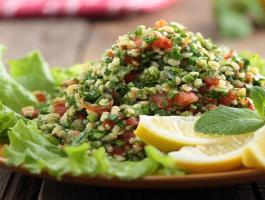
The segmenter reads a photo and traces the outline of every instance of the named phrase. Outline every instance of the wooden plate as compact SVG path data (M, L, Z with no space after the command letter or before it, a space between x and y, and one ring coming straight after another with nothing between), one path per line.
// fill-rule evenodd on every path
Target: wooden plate
M116 179L109 179L102 177L93 177L84 176L76 177L68 175L64 176L61 181L90 185L101 186L115 187L126 188L193 188L210 187L217 186L228 185L258 181L265 181L265 170L261 170L247 169L243 168L238 170L226 172L211 173L197 174L193 174L181 176L149 176L142 179L135 180L131 181L123 181ZM55 178L46 173L36 174L32 174L26 170L21 167L15 167L7 166L4 158L0 156L0 167L16 172L21 173L27 175L39 177L47 179L51 179L55 180ZM2 153L2 149L0 146L0 154Z

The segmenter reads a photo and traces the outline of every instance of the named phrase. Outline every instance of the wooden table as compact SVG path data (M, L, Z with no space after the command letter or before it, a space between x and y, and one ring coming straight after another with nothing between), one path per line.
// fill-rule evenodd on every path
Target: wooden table
M265 57L265 49L264 40L265 30L259 30L251 37L245 39L233 41L221 40L218 36L215 24L212 16L211 1L204 0L200 1L196 0L182 0L181 2L165 10L146 15L142 14L135 15L117 19L103 19L91 20L79 18L66 18L15 20L0 20L0 43L4 44L8 47L7 58L17 58L34 49L37 49L42 52L46 60L53 66L69 66L77 62L81 62L90 59L99 59L103 51L116 41L117 36L132 30L139 24L153 25L154 21L163 18L169 21L176 21L183 24L193 31L198 31L218 42L239 50L248 49L259 53ZM252 183L248 184L215 188L184 190L137 190L106 188L101 188L63 183L35 178L18 174L5 170L0 170L0 199L39 199L43 200L64 199L113 199L117 200L138 199L145 199L159 197L165 199L195 199L216 200L223 199L227 200L231 199L236 200L258 200L265 199L265 183Z

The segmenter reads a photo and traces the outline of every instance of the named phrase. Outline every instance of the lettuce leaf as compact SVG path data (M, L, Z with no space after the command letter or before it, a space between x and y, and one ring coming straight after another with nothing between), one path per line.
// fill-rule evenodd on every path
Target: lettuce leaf
M96 175L97 169L97 164L96 159L86 154L88 148L88 144L83 144L79 146L75 147L66 147L63 149L59 148L48 140L37 127L35 123L31 123L27 124L20 119L15 126L8 133L10 144L4 147L4 156L7 160L7 164L15 166L21 166L27 169L32 173L39 173L45 170L52 175L60 179L64 174L70 174L74 176L84 175L88 175L92 176Z
M154 172L155 172L158 166L158 163L149 158L146 158L140 161L123 161L121 162L113 160L115 159L108 158L107 154L104 148L100 148L95 151L93 155L97 160L99 164L98 171L98 173L107 176L108 178L117 177L123 180L130 180L135 179L152 174Z
M51 70L52 75L55 81L56 85L61 85L61 84L64 80L68 80L79 75L83 68L83 65L81 64L77 64L73 66L68 68L53 67Z
M44 91L50 93L54 92L55 88L55 84L48 65L44 60L40 53L37 51L33 51L22 58L20 59L7 61L10 67L10 73L13 78L20 84L26 88L31 91L39 90Z
M37 103L36 99L33 94L15 81L7 72L4 66L2 59L3 55L5 51L5 47L1 46L0 47L0 97L0 101L6 106L19 113L22 107L28 106L31 105L37 105Z
M5 106L0 102L0 139L6 139L7 137L7 132L10 128L14 126L18 120L24 118L18 114L7 107Z
M37 127L35 123L31 121L27 124L20 119L15 126L8 133L10 144L4 147L4 156L7 160L7 165L17 166L21 166L33 173L39 174L43 171L47 171L50 174L60 179L63 175L68 174L75 176L85 175L94 176L98 174L107 176L108 178L117 177L123 180L129 180L139 178L153 173L157 169L158 163L149 158L147 158L141 161L130 161L118 162L108 156L104 148L99 148L91 155L87 155L87 151L89 146L86 142L79 146L69 146L62 149L52 143Z
M158 174L167 175L185 175L186 173L186 172L182 170L177 168L176 163L176 162L173 158L169 156L164 154L154 147L149 145L145 147L145 151L148 157L154 161L160 164L160 168L158 170Z
M246 59L250 62L250 67L254 67L258 69L259 69L259 73L265 76L265 59L261 58L258 54L250 52L251 51L244 51L240 53L240 56Z

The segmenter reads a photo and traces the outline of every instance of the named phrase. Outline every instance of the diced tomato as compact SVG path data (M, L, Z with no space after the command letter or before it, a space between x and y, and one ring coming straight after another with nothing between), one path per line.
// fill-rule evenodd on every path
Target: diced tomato
M109 109L105 107L98 105L86 105L85 107L87 111L95 112L96 113L100 116L101 116L103 112L109 111Z
M224 105L229 106L232 104L232 100L226 96L221 96L220 99L220 103Z
M230 90L227 95L227 97L231 99L232 100L236 100L237 98L235 94L233 94Z
M59 103L55 103L53 106L54 112L59 114L61 116L65 115L64 114L67 110L65 103L66 102L57 102Z
M142 46L142 40L141 39L137 39L136 38L135 43L136 48L140 49Z
M165 37L160 37L151 44L152 46L158 48L162 50L167 50L172 48L173 44L171 40Z
M210 89L206 86L203 86L199 88L199 92L203 95L205 95L209 90Z
M111 120L108 120L104 121L102 125L104 129L108 129L108 128L112 129L115 125L115 122Z
M181 106L185 106L189 105L198 101L199 99L194 93L190 92L181 92L175 96L174 101L177 105Z
M167 95L159 94L158 94L156 95L155 95L151 97L151 101L156 104L159 108L170 108L172 104L172 100L171 102L166 96Z
M210 88L212 86L217 86L219 83L219 79L216 77L208 77L204 79L206 85Z
M124 58L124 62L127 64L132 64L133 60L132 57L128 56L125 56Z
M123 148L115 146L111 147L113 148L112 153L114 155L123 155L125 151Z
M131 82L136 79L139 74L136 72L130 72L130 73L124 76L124 80L126 84L127 83Z
M119 136L119 140L120 139L125 142L129 143L130 139L135 137L135 134L132 132L127 132Z
M252 110L254 110L254 106L251 102L249 98L245 98L245 103L248 108Z
M226 59L226 60L230 58L234 55L234 51L232 50L230 50L225 56L224 54L224 59Z
M217 100L215 98L205 97L205 100L210 103L215 104L217 104Z
M126 125L129 126L134 126L138 125L138 121L135 117L131 117L126 120Z
M46 97L44 93L40 91L36 91L33 93L36 98L38 101L38 102L43 103L46 101Z
M221 96L220 99L220 103L224 105L229 106L233 104L233 101L237 99L237 98L230 90L226 96Z
M140 58L139 56L137 57L125 56L124 59L125 64L134 64L134 62L139 63L141 59Z
M161 19L155 22L155 28L157 29L167 25L167 22L163 19Z

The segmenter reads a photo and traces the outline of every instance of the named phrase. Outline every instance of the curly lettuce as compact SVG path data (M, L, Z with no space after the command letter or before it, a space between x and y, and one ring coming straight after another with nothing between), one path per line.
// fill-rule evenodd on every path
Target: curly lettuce
M52 175L56 176L57 178L61 178L65 174L70 174L74 176L85 175L89 175L91 176L96 175L97 169L97 164L96 159L92 157L87 155L88 145L84 144L76 147L66 147L62 149L50 142L41 131L37 128L36 124L32 123L27 124L20 120L8 133L10 144L5 146L3 152L4 156L7 160L7 165L17 166L21 166L27 169L32 173L41 173L42 171L46 171Z
M34 91L38 90L45 91L48 93L53 93L55 90L55 85L53 77L50 71L49 66L44 60L40 53L37 51L33 51L22 58L20 59L7 61L10 67L10 73L13 78L20 84L30 91Z
M24 118L18 114L7 107L5 106L0 102L0 139L6 139L7 137L7 132L10 128L14 126L18 120Z
M0 97L0 101L6 106L18 113L20 112L22 107L33 105L35 106L37 105L37 101L33 94L21 85L14 80L7 72L4 66L2 59L3 55L5 51L5 47L1 46L0 47Z
M156 171L158 164L157 162L149 158L147 158L141 161L130 161L118 162L108 156L104 148L97 149L92 155L87 153L89 149L89 146L86 142L78 146L69 146L61 148L54 144L39 130L34 122L28 122L28 125L20 119L12 129L8 133L10 143L9 145L5 145L3 153L8 165L17 166L21 166L33 173L38 174L45 171L59 179L64 175L69 174L75 176L86 175L90 176L103 175L108 178L117 177L123 180L130 180L149 175Z

